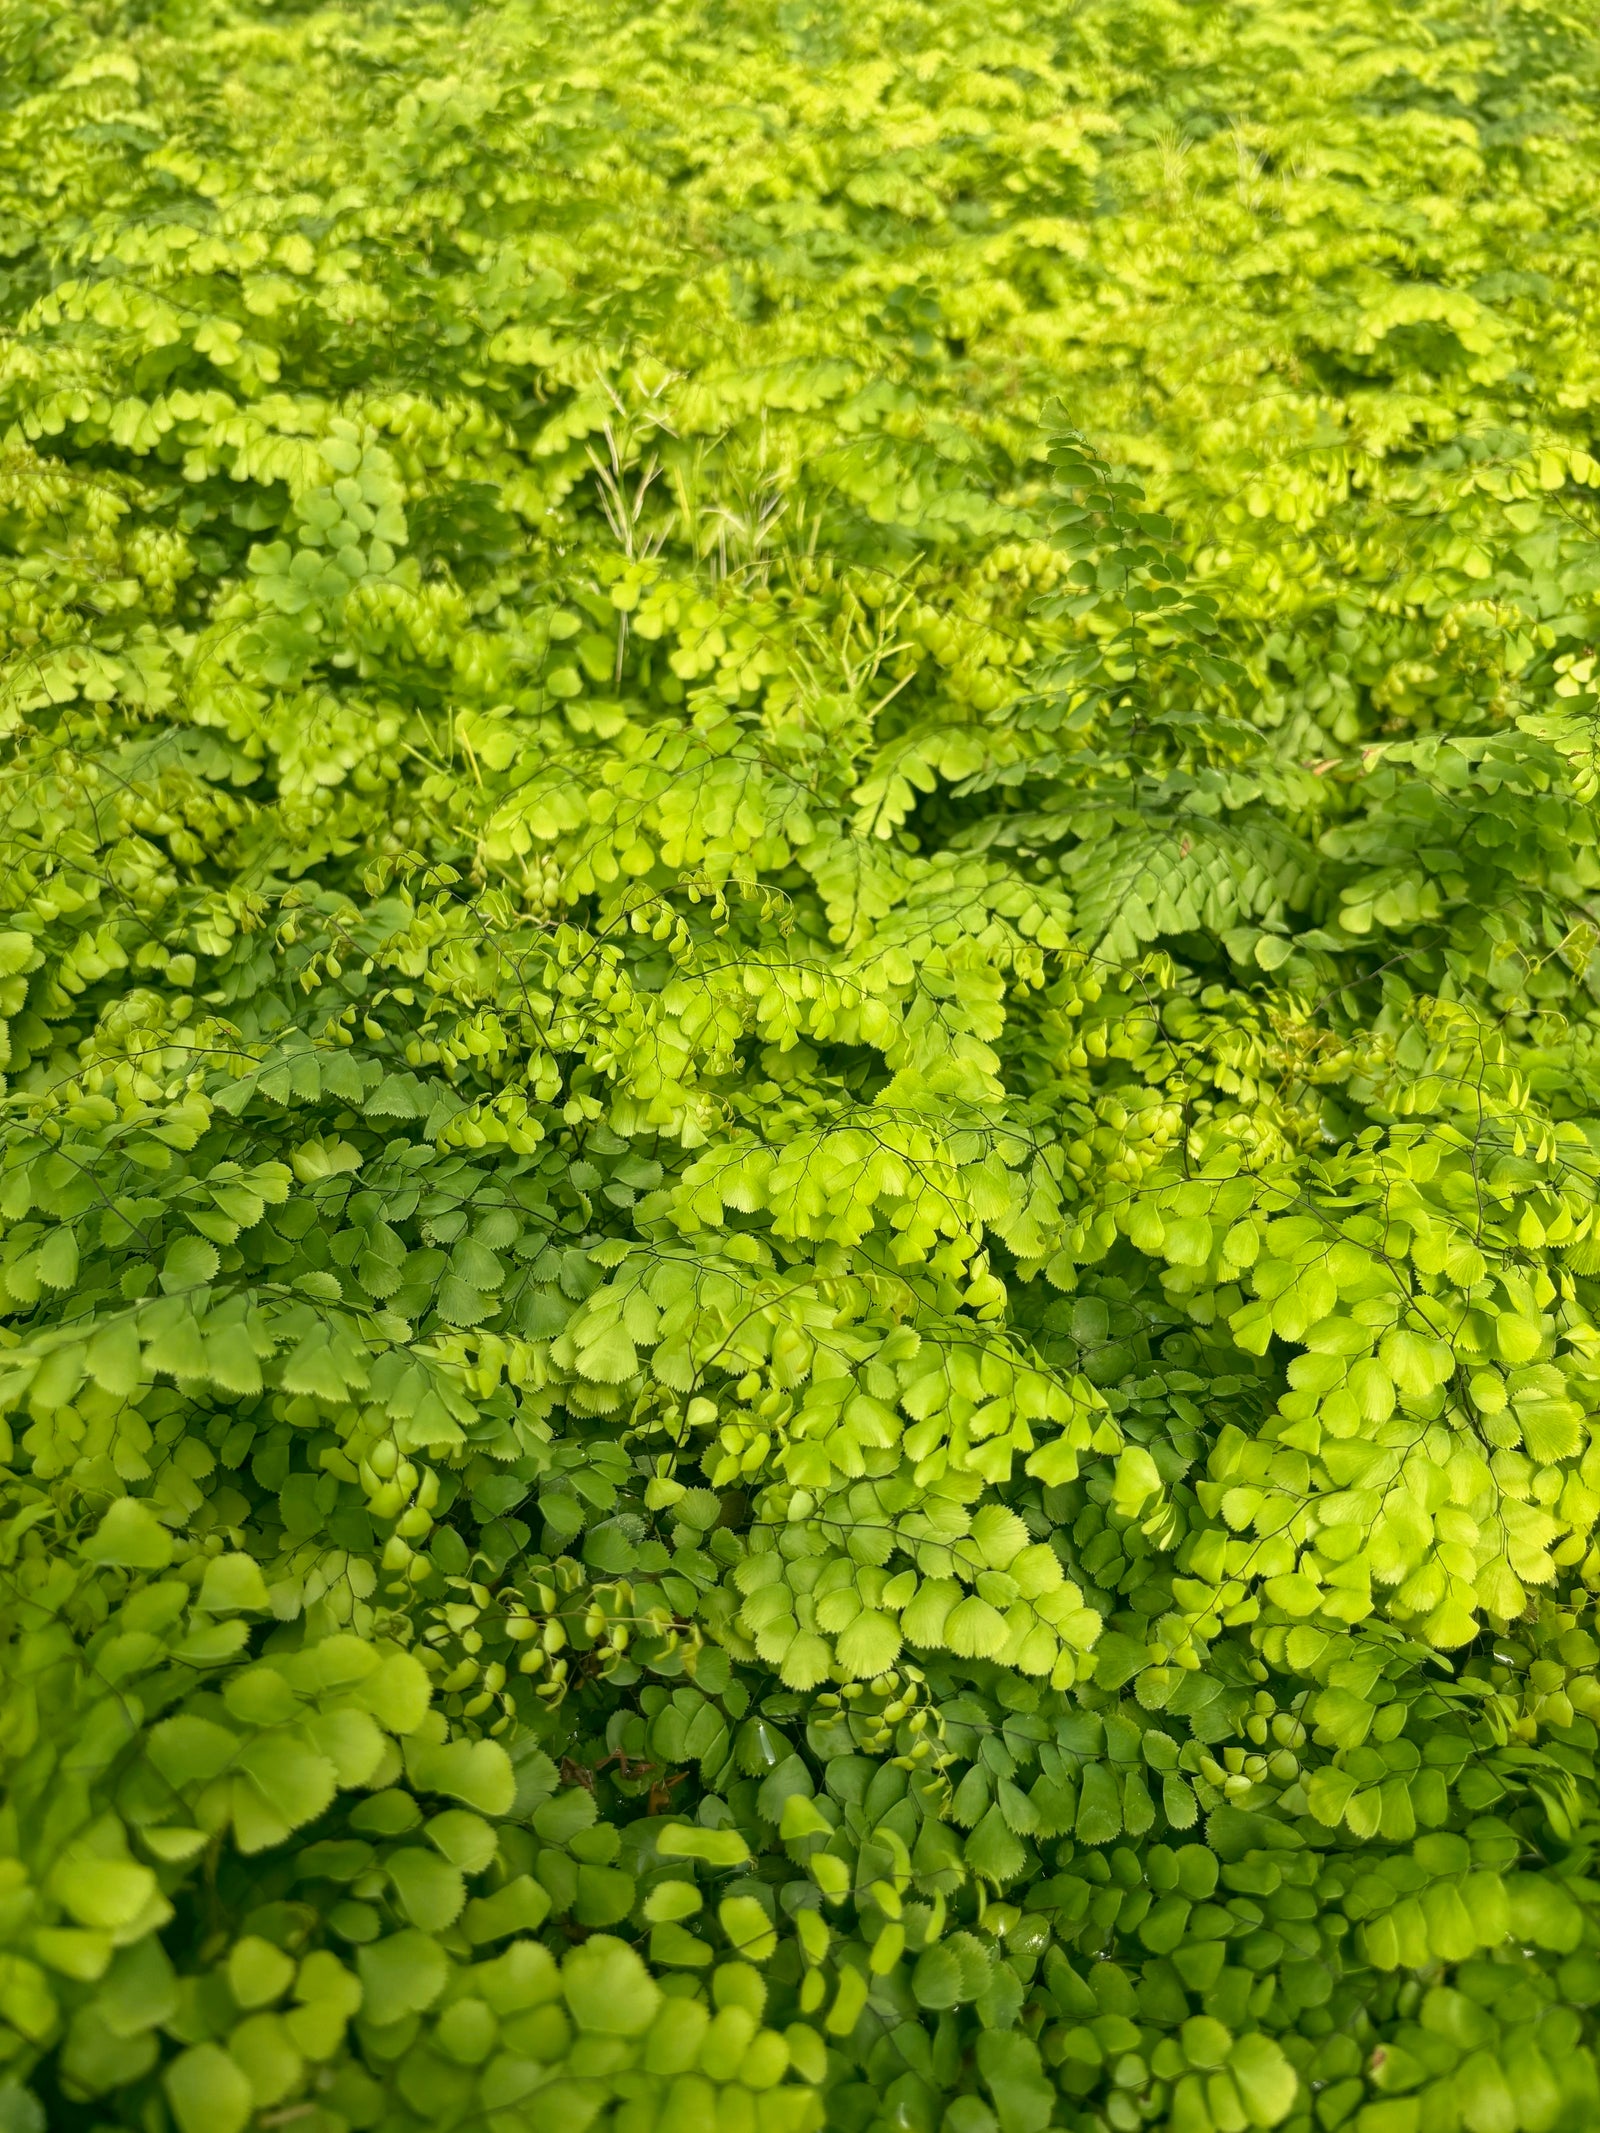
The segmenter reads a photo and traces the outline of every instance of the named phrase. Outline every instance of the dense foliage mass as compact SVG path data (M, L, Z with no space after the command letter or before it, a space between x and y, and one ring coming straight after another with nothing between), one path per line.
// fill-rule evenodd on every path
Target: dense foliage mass
M1580 2133L1599 2122L1600 1020L1596 597L1600 597L1600 40L1562 0L1029 0L577 0L310 8L261 0L0 0L0 1007L6 1018L0 1120L0 2130L348 2133L1132 2133Z

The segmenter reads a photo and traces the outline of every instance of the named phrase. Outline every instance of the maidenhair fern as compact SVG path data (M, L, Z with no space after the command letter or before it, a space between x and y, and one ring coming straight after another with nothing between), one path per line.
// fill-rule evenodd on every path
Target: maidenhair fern
M0 1015L0 2133L351 2133L1132 2133L1579 2133L1597 2121L1599 1723L1600 989L1596 973L1594 31L1550 5L1036 5L458 4L0 0Z

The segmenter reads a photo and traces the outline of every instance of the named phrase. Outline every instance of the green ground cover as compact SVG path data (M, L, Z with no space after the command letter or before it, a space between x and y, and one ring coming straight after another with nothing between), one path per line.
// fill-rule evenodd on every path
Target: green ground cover
M1600 1678L1600 702L1600 32L1558 2L1046 0L1005 13L955 0L295 6L248 0L0 0L0 2096L0 2133L1045 2133L1585 2133L1600 2120Z

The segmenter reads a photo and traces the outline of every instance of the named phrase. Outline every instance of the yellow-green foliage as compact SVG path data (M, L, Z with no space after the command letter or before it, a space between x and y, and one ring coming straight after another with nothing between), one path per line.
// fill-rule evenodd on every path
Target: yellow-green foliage
M1585 2133L1597 2123L1600 1483L1600 759L1594 667L1600 568L1600 35L1557 0L1272 4L537 0L0 0L0 2133L1045 2133Z

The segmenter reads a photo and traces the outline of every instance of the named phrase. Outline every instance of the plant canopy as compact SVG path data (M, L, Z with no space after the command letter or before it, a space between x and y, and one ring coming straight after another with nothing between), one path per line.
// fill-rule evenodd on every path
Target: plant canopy
M1271 2133L1585 2133L1600 2123L1600 813L1600 31L1565 0L651 0L0 0L0 2133Z

